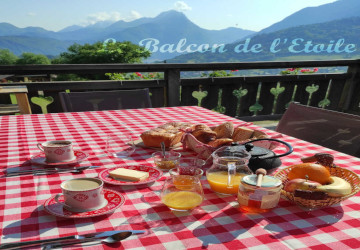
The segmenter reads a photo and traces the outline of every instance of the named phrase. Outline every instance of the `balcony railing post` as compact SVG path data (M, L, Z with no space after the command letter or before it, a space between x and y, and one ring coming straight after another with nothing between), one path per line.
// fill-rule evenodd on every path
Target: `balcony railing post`
M347 72L351 77L346 80L344 88L339 105L342 112L343 111L355 110L359 108L358 106L360 101L359 95L360 85L360 62L357 63L348 67L348 71Z
M166 97L167 106L171 107L174 106L180 106L180 70L178 69L170 69L165 71L166 91Z

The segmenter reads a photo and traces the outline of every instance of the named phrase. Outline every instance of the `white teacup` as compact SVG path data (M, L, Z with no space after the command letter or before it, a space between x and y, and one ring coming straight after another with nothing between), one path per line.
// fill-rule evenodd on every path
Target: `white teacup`
M71 161L76 159L73 149L71 141L61 140L56 140L52 141L48 141L43 143L38 143L37 146L39 149L45 153L46 161L54 163L59 162L64 162Z
M64 197L64 207L68 210L75 212L84 212L91 211L102 208L107 205L107 201L104 197L103 186L104 184L102 180L95 178L76 178L61 183L62 194L57 194L55 197L55 201L59 203L63 203L58 200L61 195L65 196Z

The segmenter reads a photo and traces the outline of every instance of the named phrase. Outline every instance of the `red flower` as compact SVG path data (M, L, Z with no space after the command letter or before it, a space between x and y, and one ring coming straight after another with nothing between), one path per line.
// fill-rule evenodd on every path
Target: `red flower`
M318 72L318 68L314 68L313 71L314 72Z
M235 69L237 70L231 70L231 72L236 72L240 70Z
M136 75L140 77L142 76L142 74L138 72L136 72Z

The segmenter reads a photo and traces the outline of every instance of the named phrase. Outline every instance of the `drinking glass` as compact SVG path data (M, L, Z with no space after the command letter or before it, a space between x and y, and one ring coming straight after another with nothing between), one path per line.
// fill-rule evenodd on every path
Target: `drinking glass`
M118 132L119 133L109 135L107 136L107 140L106 151L111 155L118 158L127 157L131 155L135 150L135 146L134 142L130 133L126 133Z
M204 195L202 187L199 179L197 176L183 175L173 175L166 180L163 186L161 193L161 199L164 204L169 208L174 211L188 211L200 205L204 199Z
M181 157L181 153L173 151L166 151L165 154L163 152L159 151L152 154L153 159L156 166L163 171L167 171L178 166L180 157Z
M205 161L204 160L193 157L189 158L180 158L179 163L179 165L175 168L169 170L169 172L171 176L176 175L184 175L184 177L189 176L187 175L193 176L197 176L201 181L201 177L202 177L204 172L201 168L205 165Z

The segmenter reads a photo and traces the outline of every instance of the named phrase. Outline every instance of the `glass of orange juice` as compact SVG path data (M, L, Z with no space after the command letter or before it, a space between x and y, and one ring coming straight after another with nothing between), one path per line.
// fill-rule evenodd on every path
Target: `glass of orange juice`
M164 204L174 211L187 211L192 209L198 206L202 203L204 196L203 190L199 179L197 176L185 175L171 175L165 182L161 192L161 199Z

